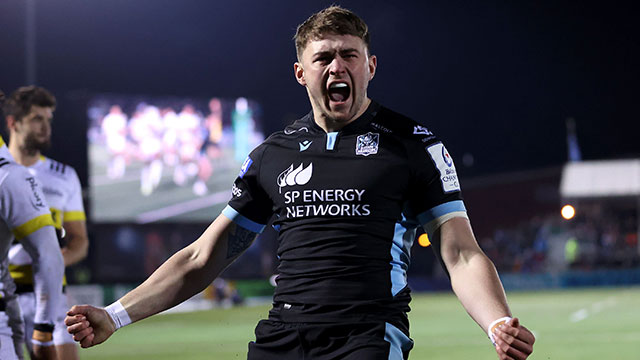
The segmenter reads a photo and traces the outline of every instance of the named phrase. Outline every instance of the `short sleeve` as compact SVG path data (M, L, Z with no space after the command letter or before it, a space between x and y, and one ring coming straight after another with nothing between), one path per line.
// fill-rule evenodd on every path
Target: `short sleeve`
M22 167L14 166L11 170L0 186L0 199L2 216L16 238L19 240L29 235L46 226L53 226L53 221L40 184L35 177Z
M86 221L86 216L82 199L82 191L81 184L76 172L73 168L69 168L70 172L68 176L69 188L69 197L63 209L63 221Z
M409 208L420 224L426 228L428 233L432 233L443 223L452 217L467 217L466 210L462 199L461 188L456 169L452 158L444 144L435 138L426 144L411 143L413 148L409 149L412 178L410 187Z
M273 213L273 204L263 187L260 180L260 169L267 146L263 144L251 152L244 162L237 177L232 186L232 197L227 206L223 211L223 214L239 225L253 232L259 233L263 230Z

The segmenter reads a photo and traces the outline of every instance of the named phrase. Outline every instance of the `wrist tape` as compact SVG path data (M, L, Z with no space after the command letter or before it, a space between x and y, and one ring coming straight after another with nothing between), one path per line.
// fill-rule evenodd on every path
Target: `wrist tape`
M115 324L116 330L131 323L132 322L127 312L120 302L121 301L117 301L112 304L106 307L105 309Z
M488 333L489 338L495 347L496 344L494 332L499 326L504 324L510 320L511 320L511 317L507 316L495 320L489 325L487 333Z
M34 330L32 336L32 343L36 345L43 346L53 346L53 335L54 325L49 324L45 323L35 323L34 326Z

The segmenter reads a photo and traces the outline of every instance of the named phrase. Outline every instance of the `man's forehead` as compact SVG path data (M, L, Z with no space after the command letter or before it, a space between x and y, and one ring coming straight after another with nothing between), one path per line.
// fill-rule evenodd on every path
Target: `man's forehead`
M32 105L29 111L28 115L35 116L40 116L51 117L55 108L51 107L47 107L36 105Z
M321 37L309 40L304 51L313 54L320 52L331 51L339 51L349 49L354 49L360 51L364 51L366 44L362 39L356 36L352 35L324 34Z

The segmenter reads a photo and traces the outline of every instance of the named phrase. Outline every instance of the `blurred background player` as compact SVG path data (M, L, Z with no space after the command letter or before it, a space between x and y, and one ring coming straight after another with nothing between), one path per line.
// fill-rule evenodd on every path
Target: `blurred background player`
M11 287L7 277L7 255L9 248L14 240L19 241L33 258L37 259L33 265L34 290L36 294L34 316L35 324L27 335L31 340L29 350L33 359L57 359L56 350L52 340L57 311L63 302L61 291L64 266L62 256L58 249L58 243L51 216L44 195L38 182L26 169L14 162L0 135L0 255L2 283L0 281L0 359L7 360L22 359L23 340L15 343L11 336L24 330L20 321L10 324L10 317L20 315L19 307L12 300Z
M251 137L254 127L252 113L251 109L249 108L247 99L241 97L236 100L235 107L232 113L232 124L234 135L234 157L237 162L242 163L251 150Z
M60 248L65 266L73 265L86 257L89 244L86 226L86 218L83 205L81 184L73 167L43 156L42 152L50 147L51 133L51 124L56 104L55 97L44 88L32 86L18 88L6 101L3 107L5 118L10 135L9 150L16 162L26 167L31 174L43 185L43 192L49 205L55 228L61 235ZM10 249L9 256L11 275L16 283L19 300L25 325L26 343L30 345L29 335L34 327L36 297L34 293L34 280L32 274L32 258L21 244L16 244ZM53 336L53 341L61 359L77 360L77 347L70 336L64 329L63 319L67 302L60 303L57 310L58 320Z
M150 195L160 182L163 168L162 151L163 124L159 109L155 106L149 105L145 103L140 103L137 108L129 124L130 132L132 139L136 142L137 146L136 157L143 162L143 166L140 176L140 187L141 193L145 196Z
M164 130L162 141L163 145L163 161L166 166L175 167L178 162L178 137L179 119L177 113L170 107L161 108L161 113Z
M109 112L104 118L101 125L102 131L106 139L106 144L110 154L109 164L108 165L107 174L110 179L118 179L123 177L125 173L126 167L127 133L127 116L122 111L121 107L117 105L110 106Z
M205 144L206 154L212 159L220 156L220 143L222 140L223 135L222 104L219 98L213 98L208 102L209 112L204 121L204 124L206 129L207 137Z
M179 120L178 137L179 150L178 155L178 164L174 171L174 180L177 185L182 186L199 174L199 160L201 155L200 151L204 143L204 139L202 125L203 120L201 114L197 112L193 105L186 103L178 115ZM193 192L198 195L204 195L208 190L205 184L197 179L192 186Z
M208 191L206 183L213 174L213 167L211 161L217 159L220 155L220 144L223 135L222 116L222 105L220 100L216 98L212 98L208 104L210 113L205 118L203 122L203 129L202 133L204 140L198 159L198 172L196 181L194 182L193 189L194 194L201 196L205 195Z

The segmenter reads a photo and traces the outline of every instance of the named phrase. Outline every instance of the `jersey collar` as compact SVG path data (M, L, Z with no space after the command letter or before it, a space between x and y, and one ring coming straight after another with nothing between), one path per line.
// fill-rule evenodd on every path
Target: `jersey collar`
M381 107L380 104L372 100L367 109L360 117L343 127L339 132L344 134L351 133L359 133L363 129L369 128L368 126L372 120L377 114ZM309 132L314 133L320 133L324 134L326 132L314 121L313 112L311 111L293 124L286 128L285 132L298 131L305 127L306 127Z

